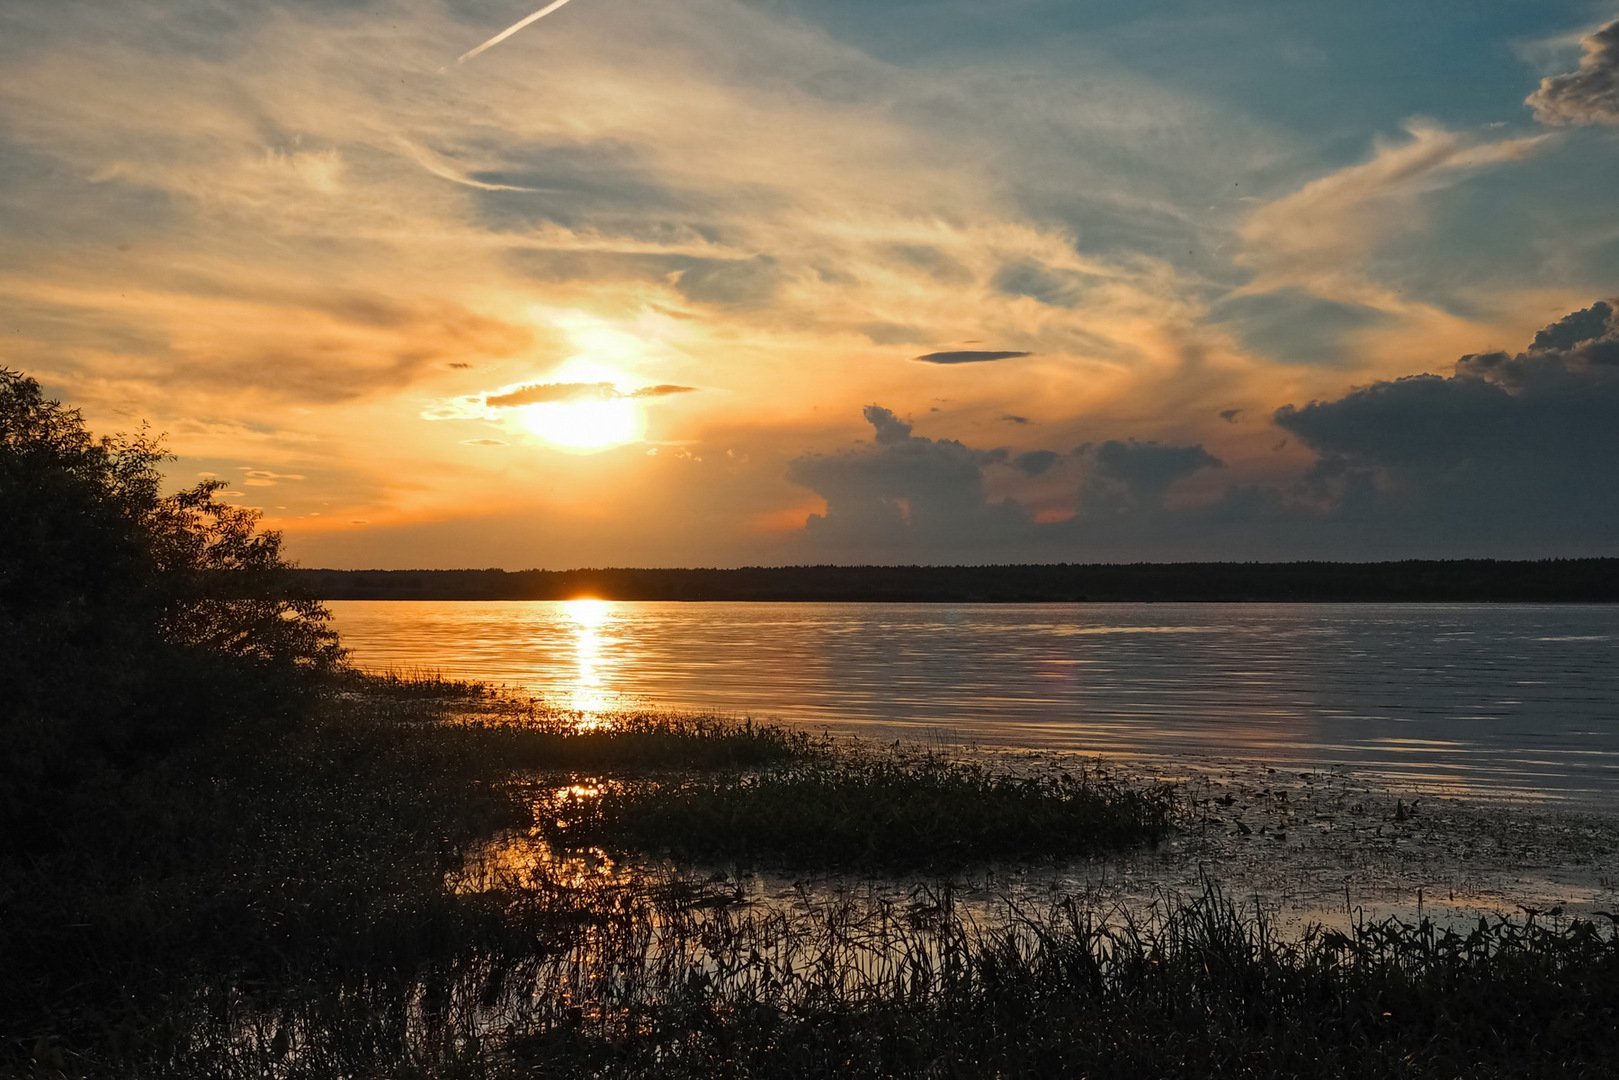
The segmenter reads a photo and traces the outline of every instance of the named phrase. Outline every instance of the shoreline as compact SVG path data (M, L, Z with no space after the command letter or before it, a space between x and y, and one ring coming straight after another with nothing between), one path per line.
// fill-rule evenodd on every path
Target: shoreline
M1043 864L985 864L947 878L965 896L985 902L1013 894L1033 902L1059 894L1084 896L1092 908L1139 911L1170 896L1194 897L1210 882L1254 905L1290 931L1316 924L1341 929L1361 918L1437 919L1449 925L1490 915L1556 910L1565 918L1594 918L1619 907L1619 863L1619 804L1480 793L1459 794L1416 785L1393 785L1384 777L1341 764L1305 767L1260 759L1189 755L1153 759L968 744L937 738L881 743L856 735L822 735L834 757L844 759L946 760L1033 779L1083 773L1102 774L1134 789L1168 786L1176 792L1175 829L1160 844ZM783 883L815 882L813 892L830 896L857 887L892 897L905 892L916 875L782 872L769 866L743 867L719 861L700 863L704 872L723 872L757 900L781 893ZM595 784L601 777L578 773L567 782ZM609 712L590 722L612 724Z
M127 782L121 814L107 821L105 791L91 785L68 820L76 845L4 867L24 918L0 924L0 941L35 983L10 992L0 1071L35 1076L30 1061L79 1075L415 1075L507 1080L526 1075L934 1076L941 1061L981 1075L1140 1075L1206 1075L1187 1064L1241 1058L1281 1075L1315 1075L1308 1063L1333 1060L1354 1076L1522 1075L1535 1063L1549 1076L1606 1059L1619 959L1619 937L1600 914L1612 884L1574 897L1575 881L1508 880L1525 850L1594 867L1612 854L1613 822L1513 812L1493 816L1453 800L1409 804L1341 773L1234 768L1178 778L1174 792L1112 763L979 753L953 763L932 747L821 740L789 728L702 716L637 713L617 725L468 683L353 675L327 687L307 721L277 733L241 731ZM1528 1036L1555 1021L1574 1041L1546 1045ZM1410 919L1392 918L1413 888L1430 890ZM826 863L828 837L853 858ZM1467 921L1479 899L1502 913Z

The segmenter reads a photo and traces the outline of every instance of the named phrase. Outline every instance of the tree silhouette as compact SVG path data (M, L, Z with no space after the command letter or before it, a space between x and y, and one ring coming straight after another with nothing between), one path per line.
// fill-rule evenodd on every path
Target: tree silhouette
M168 456L148 433L94 437L87 431L80 412L44 397L36 380L0 367L0 728L13 764L11 795L99 762L122 764L166 750L244 716L286 716L316 677L340 666L342 654L323 605L292 594L278 532L258 530L259 513L218 502L218 480L165 496L159 466Z

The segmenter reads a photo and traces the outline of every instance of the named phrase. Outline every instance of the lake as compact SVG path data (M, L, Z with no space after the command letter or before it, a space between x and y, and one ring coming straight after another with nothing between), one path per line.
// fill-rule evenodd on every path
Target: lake
M939 740L995 748L1090 754L1165 767L1197 761L1259 761L1294 769L1343 765L1400 786L1450 793L1619 803L1619 606L1104 604L1001 605L696 603L579 601L340 601L329 605L356 664L369 669L427 669L521 689L557 706L597 715L646 706L771 718L878 739Z

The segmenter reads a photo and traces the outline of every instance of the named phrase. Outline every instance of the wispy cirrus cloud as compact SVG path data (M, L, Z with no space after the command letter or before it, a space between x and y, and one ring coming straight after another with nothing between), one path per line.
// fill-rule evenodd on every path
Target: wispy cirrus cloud
M1427 122L1411 122L1403 142L1379 142L1370 158L1313 180L1294 191L1259 206L1238 227L1242 248L1237 260L1255 275L1236 295L1295 290L1384 310L1401 310L1414 306L1396 289L1378 280L1369 264L1384 243L1423 227L1428 199L1485 170L1524 160L1547 146L1548 135L1483 140Z

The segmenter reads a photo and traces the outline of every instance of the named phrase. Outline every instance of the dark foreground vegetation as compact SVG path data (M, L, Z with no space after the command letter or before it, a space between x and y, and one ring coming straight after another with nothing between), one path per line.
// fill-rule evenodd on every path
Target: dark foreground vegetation
M346 670L320 604L291 597L276 538L202 488L162 497L151 442L90 439L78 419L19 376L0 371L0 722L8 763L0 779L0 1075L36 1077L943 1077L1022 1076L1442 1077L1611 1076L1619 1066L1619 945L1611 929L1584 922L1486 921L1460 932L1392 922L1284 939L1218 893L1130 917L1061 900L1035 910L962 905L934 870L995 857L1051 859L1151 841L1170 826L1171 796L1118 784L1101 775L1023 781L929 759L847 752L771 724L646 714L604 725L444 680L364 677ZM876 892L817 890L756 902L737 881L735 859L784 870L834 863L873 873L919 868Z
M887 602L1619 602L1619 559L1551 559L1538 561L1461 560L1342 563L1338 562L1008 565L998 566L805 566L729 569L455 570L301 570L295 579L306 594L328 599L551 600L587 595L616 600Z
M609 871L564 857L565 828L534 812L532 770L561 753L553 784L602 793L619 779L689 783L761 770L832 770L821 748L768 728L662 718L620 737L606 730L563 735L565 717L528 713L469 688L349 680L318 700L305 721L270 738L231 731L131 775L84 789L45 850L2 864L0 1073L33 1076L735 1076L1106 1076L1493 1077L1606 1075L1619 1064L1619 942L1591 923L1496 919L1456 931L1392 921L1286 938L1217 892L1132 917L1062 901L1037 908L968 907L941 881L918 876L900 895L806 891L788 901L750 902L712 862L732 841L693 837L691 864L636 858L639 836L597 837L618 861ZM1014 813L963 793L957 809L965 820ZM810 817L848 832L865 806L841 818L817 806ZM668 755L650 774L644 737ZM949 844L949 823L919 842ZM1026 815L1036 824L1061 808L1042 806Z
M948 869L984 860L1053 860L1139 846L1160 840L1169 830L1172 802L1167 792L1140 790L1093 775L1031 778L1000 775L977 767L927 758L855 760L848 756L829 757L739 777L729 775L643 780L610 786L591 798L566 800L550 810L559 841L655 851L683 859L863 869Z

